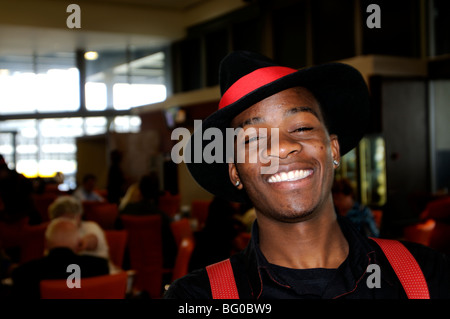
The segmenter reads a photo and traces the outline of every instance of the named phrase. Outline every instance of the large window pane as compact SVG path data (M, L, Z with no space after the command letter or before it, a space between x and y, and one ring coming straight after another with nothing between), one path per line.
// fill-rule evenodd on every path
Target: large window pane
M126 110L132 107L154 103L164 101L166 97L166 88L164 85L144 84L136 84L118 83L113 86L114 109L119 110Z
M76 111L79 107L80 103L79 98L79 72L75 67L74 58L74 54L57 54L50 56L12 56L0 57L0 64L2 68L0 74L0 114L14 114Z
M96 82L88 82L85 87L86 103L86 109L92 111L101 111L107 109L107 88L104 83Z
M162 52L153 52L149 51L144 48L129 48L128 50L102 51L98 52L98 59L91 61L86 61L87 77L87 82L85 87L86 95L86 106L87 110L103 110L107 109L128 110L133 107L159 102L166 100L166 95L165 54Z

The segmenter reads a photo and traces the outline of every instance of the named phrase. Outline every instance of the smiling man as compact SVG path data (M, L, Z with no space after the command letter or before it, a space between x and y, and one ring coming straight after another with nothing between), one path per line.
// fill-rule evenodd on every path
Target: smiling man
M228 128L235 128L239 133L224 143L224 150L230 142L235 150L244 149L246 154L258 151L257 161L239 160L235 157L233 162L225 160L213 163L187 163L190 173L202 187L214 194L232 201L251 202L255 208L257 218L253 226L251 241L245 250L224 261L193 272L173 283L164 297L189 299L196 298L290 298L405 298L450 297L450 262L442 255L421 246L393 241L376 241L363 237L344 219L336 216L331 191L335 169L339 166L340 158L358 144L368 124L369 114L369 94L364 81L358 71L348 65L333 63L297 70L280 66L260 55L248 52L233 52L222 61L220 69L220 81L222 96L218 110L204 121L202 128L194 131L187 148L203 149L212 141L204 140L197 146L197 136L209 128L217 128L224 132ZM277 163L275 172L268 172L263 169L273 162ZM250 129L257 134L244 134ZM407 255L409 259L397 257ZM402 268L410 272L405 275Z

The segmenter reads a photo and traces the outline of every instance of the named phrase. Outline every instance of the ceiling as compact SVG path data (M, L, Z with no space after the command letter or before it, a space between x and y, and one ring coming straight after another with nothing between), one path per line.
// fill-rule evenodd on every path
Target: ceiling
M174 10L185 10L191 7L199 4L208 0L91 0L94 1L99 2L107 4L116 4L135 5L146 6L154 8L160 8Z
M42 55L58 53L73 52L77 49L92 50L123 50L127 47L144 48L159 48L184 36L188 26L205 21L219 15L227 13L245 5L244 0L76 0L81 9L81 29L69 29L65 23L71 12L67 13L67 7L70 2L63 0L24 0L18 1L0 0L0 65L2 57L22 55Z

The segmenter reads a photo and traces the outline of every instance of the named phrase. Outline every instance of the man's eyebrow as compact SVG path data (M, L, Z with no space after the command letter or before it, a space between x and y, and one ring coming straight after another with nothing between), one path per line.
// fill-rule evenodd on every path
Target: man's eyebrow
M239 125L236 127L244 128L244 126L251 125L260 124L265 122L263 118L259 117L255 117L248 119L244 121Z
M314 110L310 107L306 106L298 106L300 107L295 107L290 109L285 112L284 117L287 117L295 114L301 112L308 112L312 114L318 118L320 120L319 114Z
M312 114L318 118L320 120L319 114L314 110L310 107L306 106L298 106L300 107L296 107L286 110L283 117L287 117L295 114L301 112L308 112ZM261 124L265 122L264 118L258 117L254 117L244 121L236 127L238 127L243 128L248 125L252 125Z

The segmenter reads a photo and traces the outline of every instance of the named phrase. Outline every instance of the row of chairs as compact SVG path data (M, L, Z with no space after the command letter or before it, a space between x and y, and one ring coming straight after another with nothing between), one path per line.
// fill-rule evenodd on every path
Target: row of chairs
M164 270L162 266L161 235L161 221L160 216L123 216L123 221L126 231L105 231L112 235L128 234L128 245L130 256L131 268L135 271L134 288L138 290L144 290L148 292L151 298L160 298L162 294L162 277ZM81 289L71 289L67 287L65 280L47 280L41 281L41 298L58 299L70 299L77 298L88 299L92 298L99 299L119 299L124 298L127 290L127 283L131 274L125 272L115 274L81 279ZM174 232L178 247L178 252L174 268L171 270L172 274L171 280L172 282L188 273L189 261L195 245L188 219L182 219L172 223L171 227ZM121 250L110 245L110 252L119 251L124 251L124 245ZM121 241L123 246L123 237Z
M83 202L84 218L87 220L91 220L95 221L104 229L113 229L114 225L119 213L117 204L105 202ZM41 222L49 222L48 209L49 205L62 193L54 192L47 192L42 194L33 194L33 201L35 206L41 217ZM181 199L180 195L172 195L167 193L159 198L159 208L166 213L169 217L173 218L180 210ZM207 217L209 205L212 200L194 200L191 204L191 217L197 220L199 229L203 227Z
M136 273L133 273L134 290L147 292L151 298L160 298L162 294L162 282L163 274L169 273L172 281L183 276L188 273L188 267L190 258L195 245L192 231L189 220L185 218L172 222L171 226L178 248L174 269L163 269L161 222L161 216L121 216L125 230L104 230L109 247L111 261L116 265L122 266L126 249L128 248L130 260L130 268ZM19 244L21 249L20 264L43 256L44 249L44 235L48 222L33 227L23 222L14 229L15 235L20 234ZM43 297L52 298L56 296L60 298L70 298L80 296L87 298L98 295L97 290L93 289L91 293L87 293L85 289L77 290L67 288L65 280L43 282L43 290L50 290L49 294L43 293ZM82 278L82 287L91 287L98 283L99 289L103 286L107 290L111 290L111 285L123 287L124 276L130 281L130 272L126 275L109 275L96 278ZM112 298L111 294L104 294L104 298ZM59 286L59 294L53 294ZM0 226L0 233L3 231ZM11 240L10 244L15 245Z

